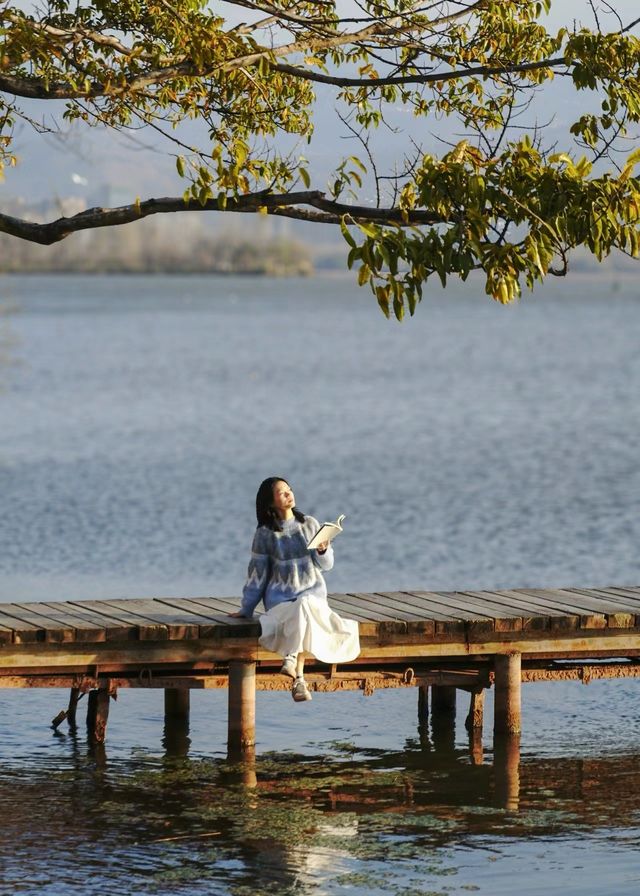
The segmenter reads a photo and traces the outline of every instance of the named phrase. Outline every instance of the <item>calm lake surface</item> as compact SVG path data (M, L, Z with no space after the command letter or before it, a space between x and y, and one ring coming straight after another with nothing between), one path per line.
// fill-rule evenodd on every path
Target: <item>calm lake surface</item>
M5 277L0 286L0 601L240 594L253 531L255 489L267 474L288 477L301 508L325 520L348 514L328 583L330 591L640 584L640 463L640 286L584 278L554 284L509 309L496 306L476 287L431 290L413 320L386 323L370 295L343 277L280 281L231 278ZM636 896L640 890L640 683L532 684L523 688L523 732L516 799L505 809L493 757L489 693L483 758L472 760L463 723L467 702L459 700L456 733L418 732L416 692L316 695L311 704L295 705L286 694L258 694L256 781L225 759L226 692L193 694L190 730L177 737L163 730L162 692L122 692L112 707L105 751L89 751L83 731L52 733L49 720L67 703L64 691L0 691L0 892L27 894L314 894L366 896L561 894Z

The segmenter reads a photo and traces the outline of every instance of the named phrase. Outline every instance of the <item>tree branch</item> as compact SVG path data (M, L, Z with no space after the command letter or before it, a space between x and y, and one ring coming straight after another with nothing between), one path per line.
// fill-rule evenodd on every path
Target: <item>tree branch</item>
M273 64L273 68L283 73L308 80L342 87L353 86L373 87L386 85L415 83L420 84L454 80L477 75L483 76L502 75L529 71L566 64L566 60L563 56L538 61L513 65L493 66L478 66L438 73L421 74L402 76L391 76L383 78L350 78L326 75L310 71L283 63Z
M0 213L0 231L27 241L48 245L61 241L73 232L121 225L134 222L151 215L191 211L215 211L255 213L264 208L271 214L322 223L339 223L345 214L354 221L364 221L403 226L431 225L442 221L428 212L412 211L407 212L397 207L383 208L372 208L348 205L330 200L320 191L308 191L276 195L264 191L235 198L227 198L223 208L215 198L203 204L178 197L151 199L115 208L92 208L70 217L63 217L48 223L37 223ZM297 206L310 206L318 211L313 212Z

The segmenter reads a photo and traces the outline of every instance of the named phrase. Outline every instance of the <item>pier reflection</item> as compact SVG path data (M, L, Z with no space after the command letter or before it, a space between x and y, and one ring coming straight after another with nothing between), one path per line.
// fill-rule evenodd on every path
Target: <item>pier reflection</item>
M520 800L520 735L506 736L496 737L494 741L494 757L495 797L496 805L511 812L518 812Z
M191 745L189 716L167 716L164 723L162 744L167 756L171 758L183 758L188 756Z
M419 876L422 862L433 874L443 849L463 843L466 849L491 837L494 842L604 827L636 829L640 801L640 754L582 759L522 756L518 738L506 738L484 747L473 737L467 747L424 727L398 751L358 749L347 743L327 743L314 755L282 753L245 757L242 763L190 757L188 725L166 727L163 755L137 754L128 759L110 757L102 745L90 746L76 734L55 738L56 763L44 757L21 770L19 789L10 770L0 768L0 808L6 841L19 844L25 872L40 853L42 837L52 844L50 873L62 886L70 872L68 857L71 850L89 848L97 884L108 880L113 890L113 854L130 874L118 880L118 892L129 895L144 889L145 880L169 874L177 889L196 878L211 888L242 896L260 879L264 893L288 893L331 881L338 887L350 884L349 871L365 858L370 868L396 868L399 875L408 858ZM374 883L358 880L354 893L363 893ZM20 884L20 867L8 879ZM434 888L425 870L424 889Z

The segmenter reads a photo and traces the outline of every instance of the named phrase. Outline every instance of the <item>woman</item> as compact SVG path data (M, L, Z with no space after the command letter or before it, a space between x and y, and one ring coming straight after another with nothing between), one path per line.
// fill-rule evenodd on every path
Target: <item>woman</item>
M324 663L350 662L359 654L358 623L352 620L344 620L328 606L326 585L322 573L333 568L333 549L330 543L324 543L314 550L307 549L307 545L320 527L318 521L297 509L293 492L288 482L280 477L270 477L262 482L256 496L256 513L258 525L253 541L252 550L240 611L229 615L236 617L250 617L261 600L267 612L261 616L260 645L284 657L281 672L293 678L292 695L296 702L311 700L311 695L304 677L304 654L308 652Z

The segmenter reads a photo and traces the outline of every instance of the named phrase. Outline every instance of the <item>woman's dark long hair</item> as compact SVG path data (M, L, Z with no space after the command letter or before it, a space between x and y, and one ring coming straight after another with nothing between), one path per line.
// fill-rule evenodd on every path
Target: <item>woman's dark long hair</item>
M282 531L282 524L273 503L273 494L274 486L279 482L285 482L290 487L288 482L282 477L269 477L262 482L258 490L256 497L256 513L258 526L265 526L275 531ZM294 507L293 512L295 519L300 522L304 522L305 518L304 514Z

